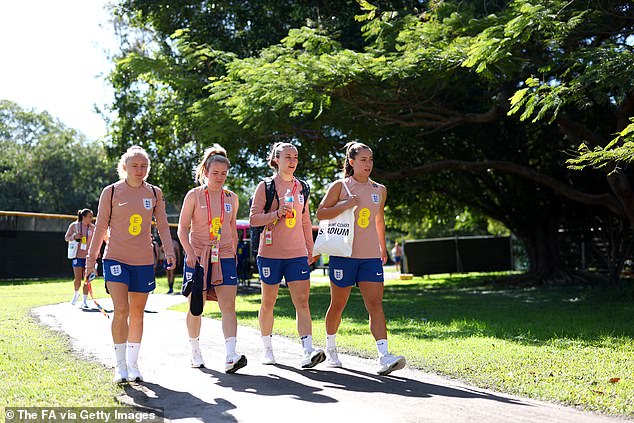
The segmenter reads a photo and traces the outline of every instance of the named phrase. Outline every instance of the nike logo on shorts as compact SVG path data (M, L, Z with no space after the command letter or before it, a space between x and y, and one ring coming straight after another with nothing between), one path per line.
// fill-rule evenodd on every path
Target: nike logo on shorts
M235 276L230 276L230 280L231 278L232 280L238 278Z
M383 273L378 273L377 271L376 276L381 276L382 274Z
M124 203L119 202L118 205L119 206L123 206L129 203L127 202L122 202Z
M307 271L301 271L301 274L305 274L309 272Z
M154 282L148 282L148 286L150 286L154 284Z

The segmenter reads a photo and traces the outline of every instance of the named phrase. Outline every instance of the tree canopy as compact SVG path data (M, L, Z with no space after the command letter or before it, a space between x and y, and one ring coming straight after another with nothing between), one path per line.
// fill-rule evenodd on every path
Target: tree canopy
M226 146L233 157L240 177L252 180L261 174L257 166L272 140L291 140L301 147L303 171L314 177L318 185L336 176L342 145L353 138L368 143L375 151L375 176L388 185L388 221L403 228L429 214L449 214L464 207L498 220L512 230L527 246L533 274L552 275L568 266L560 256L559 234L562 229L593 237L598 233L615 247L608 254L613 276L618 274L628 247L625 226L634 222L633 197L626 166L633 128L627 126L632 115L634 6L628 0L578 2L551 0L536 3L524 0L504 1L381 2L377 5L361 0L354 7L348 2L311 3L311 7L285 15L280 2L262 2L255 5L283 22L272 37L248 38L262 29L243 23L230 34L231 43L198 21L207 16L214 22L243 12L242 3L226 4L219 14L193 7L209 4L195 1L169 10L134 1L123 3L145 30L150 29L159 47L151 52L129 49L112 76L119 93L114 107L120 114L114 130L116 148L146 139L158 150L188 149L195 156L203 145L215 140ZM322 3L331 5L336 26L309 12ZM593 166L602 166L606 171L599 177Z

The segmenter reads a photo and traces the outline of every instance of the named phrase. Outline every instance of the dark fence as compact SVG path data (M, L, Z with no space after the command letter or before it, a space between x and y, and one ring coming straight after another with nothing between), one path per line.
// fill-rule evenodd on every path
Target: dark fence
M67 277L72 278L73 273L70 261L67 257L67 244L64 237L70 223L77 218L72 215L61 215L34 213L10 212L0 211L0 279L16 279L48 277ZM176 239L176 225L170 224L173 239ZM177 272L182 272L182 263L179 259L177 263Z
M67 244L63 238L69 224L77 217L60 215L53 218L36 217L28 214L18 215L4 215L0 216L0 279L67 276L72 277L71 261L66 258L67 250Z
M405 256L404 267L405 272L419 276L428 274L474 272L514 270L511 237L475 236L467 237L443 238L405 241L404 252Z

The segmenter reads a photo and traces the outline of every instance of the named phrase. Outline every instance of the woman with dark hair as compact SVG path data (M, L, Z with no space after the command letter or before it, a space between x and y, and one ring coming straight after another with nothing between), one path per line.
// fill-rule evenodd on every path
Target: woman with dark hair
M96 226L92 223L93 213L88 207L77 211L77 220L70 224L65 235L65 240L70 243L74 243L75 257L71 258L74 277L74 294L70 304L75 305L79 297L79 290L84 278L84 271L86 260L88 245L89 247ZM87 304L88 286L83 286L83 299L81 307L83 310L88 308Z
M326 344L327 367L339 367L343 366L337 355L335 337L341 322L343 311L348 300L353 286L358 286L368 312L371 333L375 339L378 352L377 373L383 375L403 368L406 363L405 357L389 354L388 349L386 321L382 304L384 287L383 266L387 260L387 251L385 233L384 209L387 193L386 187L370 179L370 174L373 168L373 152L367 145L356 142L346 144L346 154L343 171L345 177L332 183L318 208L317 217L321 220L334 218L345 210L356 206L354 212L355 220L354 237L351 257L343 257L331 256L329 262L329 275L331 283L331 301L325 317L327 339Z

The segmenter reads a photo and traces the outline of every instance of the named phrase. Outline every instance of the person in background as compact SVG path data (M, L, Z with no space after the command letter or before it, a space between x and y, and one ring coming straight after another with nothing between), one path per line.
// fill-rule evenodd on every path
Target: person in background
M236 353L237 335L237 317L235 307L238 280L236 259L237 239L236 218L238 211L238 195L224 188L230 164L225 149L216 144L206 150L203 159L196 168L195 175L200 185L190 190L184 198L178 225L178 236L186 254L183 275L183 284L182 293L189 298L190 307L186 317L186 323L191 345L191 367L198 368L205 366L199 343L202 320L201 315L207 298L216 299L222 316L222 327L226 352L224 365L226 373L233 373L247 365L246 356Z
M258 317L264 349L262 359L262 364L276 364L272 344L272 333L274 321L274 309L282 277L286 281L296 313L297 328L303 350L300 367L304 369L311 368L325 360L324 350L313 348L312 329L312 319L309 306L310 282L310 264L315 260L312 256L313 244L312 226L308 204L309 198L304 198L301 182L293 176L298 164L298 150L291 143L280 143L274 144L268 159L269 166L275 170L274 182L276 194L270 210L265 213L266 195L266 182L260 182L256 188L250 211L250 224L254 226L264 226L261 236L257 258L258 267L261 280L262 299Z
M103 258L103 267L106 289L112 298L114 309L111 330L114 345L116 365L114 372L114 382L143 381L138 365L139 352L143 333L144 311L149 293L155 289L154 262L151 232L152 218L156 218L156 224L160 237L168 252L167 256L168 268L173 268L175 264L171 239L162 191L157 187L146 182L150 169L150 159L145 150L138 146L131 146L120 158L117 169L121 180L105 187L100 196L96 227L86 260L86 274L94 273L96 259L107 233L109 234Z
M394 262L397 272L400 272L401 268L402 258L402 250L398 241L395 241L392 250L391 249L392 258Z
M85 208L77 212L77 220L69 225L68 229L65 235L66 242L78 242L76 258L71 259L74 276L74 294L70 304L75 305L79 298L79 290L84 278L84 271L86 260L88 246L92 239L95 227L92 222L93 214L92 210ZM88 287L83 285L83 299L81 309L89 309L87 303Z
M350 295L352 287L357 285L369 314L370 331L375 339L378 353L377 374L386 375L405 366L406 362L405 357L389 354L388 347L386 321L383 308L384 279L382 266L387 260L384 213L387 191L385 187L370 179L370 174L373 168L373 152L367 145L356 142L346 144L346 155L344 165L344 178L332 183L318 208L317 217L321 220L334 218L347 209L357 206L354 212L355 218L354 238L351 257L329 256L329 271L331 294L331 301L325 317L327 339L326 344L327 367L343 367L338 357L335 338L342 319L342 314Z

